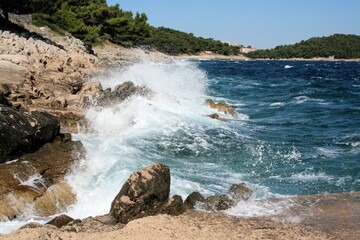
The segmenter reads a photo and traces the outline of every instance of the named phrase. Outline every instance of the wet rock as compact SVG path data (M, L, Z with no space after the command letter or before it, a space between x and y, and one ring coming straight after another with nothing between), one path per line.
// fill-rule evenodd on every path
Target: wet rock
M243 183L239 183L241 184L234 184L230 187L229 192L230 195L235 202L244 201L248 200L251 196L253 192L253 190Z
M205 208L208 210L213 211L220 211L228 209L235 206L236 203L232 200L226 195L217 195L206 198L205 204Z
M215 119L221 121L226 122L226 119L220 117L218 114L214 113L215 114L206 115L209 117L213 119Z
M138 172L131 174L130 178L125 183L118 194L113 201L111 205L110 213L119 223L126 223L134 219L157 214L160 212L163 206L168 203L170 188L170 170L167 165L156 163Z
M9 107L1 106L0 111L0 163L19 157L22 154L28 152L32 152L38 149L47 142L52 142L58 134L60 130L60 125L58 120L53 116L47 113L35 112L29 114L24 112L18 111Z
M39 216L46 216L53 215L66 210L67 207L75 201L75 195L69 185L63 182L65 176L70 172L73 165L80 159L84 158L85 150L80 141L71 141L71 134L59 134L52 143L48 143L43 146L36 152L24 154L16 160L4 164L0 164L0 219L12 219L20 216L31 208L34 213Z
M230 115L235 118L239 117L238 116L238 113L236 112L234 108L232 108L229 104L223 103L216 103L211 99L207 99L205 102L205 104L210 106L210 108L216 109L228 115Z
M67 216L69 215L63 214L59 216L58 216L46 223L48 225L53 225L57 227L58 228L60 228L66 225L75 219L72 219L74 218Z
M184 205L186 208L193 209L195 206L197 202L201 202L203 203L205 202L205 198L198 192L194 192L190 194L186 199L184 203Z

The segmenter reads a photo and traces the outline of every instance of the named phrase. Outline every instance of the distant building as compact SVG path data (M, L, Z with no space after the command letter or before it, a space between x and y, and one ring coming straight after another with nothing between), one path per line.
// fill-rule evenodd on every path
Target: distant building
M252 52L258 50L256 47L249 46L247 47L241 47L240 50L241 53L247 53Z
M258 50L256 47L251 46L247 46L247 47L243 45L239 44L232 43L227 41L222 41L222 43L227 44L230 46L233 46L240 47L240 52L243 53L247 53L252 52Z

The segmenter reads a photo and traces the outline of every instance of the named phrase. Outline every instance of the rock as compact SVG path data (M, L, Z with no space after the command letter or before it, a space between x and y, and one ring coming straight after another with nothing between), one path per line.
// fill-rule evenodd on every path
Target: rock
M184 203L184 205L186 208L193 209L195 206L197 202L201 202L203 203L205 202L205 198L198 192L194 192L190 194L186 199Z
M244 201L248 200L251 196L253 192L253 190L243 183L239 183L241 184L234 184L230 187L229 192L230 195L235 202Z
M172 215L179 215L185 211L185 209L183 203L182 197L178 195L174 195L173 197L169 199L167 203L162 206L160 212L161 213Z
M235 118L239 117L238 116L238 115L234 108L232 108L229 104L223 103L216 103L211 99L207 99L205 102L205 104L210 106L211 108L216 109L228 115L230 115Z
M60 130L60 125L58 119L47 113L35 112L28 114L5 106L0 108L0 163L19 157L23 153L32 152L38 149L47 142L52 142L58 134Z
M66 225L75 219L72 219L74 218L67 216L69 215L63 214L59 216L58 216L46 223L48 225L53 225L57 227L57 228L61 228L61 227Z
M157 214L161 212L162 206L168 203L170 188L170 169L166 164L156 163L138 172L132 174L122 187L120 191L111 204L110 214L120 223L127 223L134 219Z
M215 114L206 115L209 117L213 119L215 119L221 121L226 122L226 119L220 117L218 114L214 113Z
M31 208L34 213L39 216L50 216L66 210L75 200L75 195L69 185L63 182L64 178L71 170L73 165L80 159L84 158L85 150L80 141L71 141L71 134L60 134L55 138L54 142L48 143L43 146L36 152L24 154L17 160L9 162L5 164L0 164L0 219L12 219L21 216Z
M12 105L11 104L4 95L5 94L0 93L0 105L8 106L11 107Z
M25 79L25 75L28 70L27 68L18 65L9 61L1 60L0 61L0 77L1 75L0 82L2 84L12 84L19 85L23 83Z
M19 228L22 229L26 229L39 228L44 226L40 223L36 222L31 222L29 223L28 223L24 225L21 227Z
M221 196L216 195L215 196L211 196L207 198L206 197L205 206L206 210L215 211L220 211L228 209L235 206L235 202L232 200L226 195L219 195Z

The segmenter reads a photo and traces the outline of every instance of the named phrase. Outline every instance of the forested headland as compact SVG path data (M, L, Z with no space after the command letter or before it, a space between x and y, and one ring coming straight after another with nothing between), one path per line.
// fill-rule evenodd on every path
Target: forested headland
M186 33L179 31L163 27L158 28L151 26L145 13L138 13L134 14L129 11L123 11L119 5L112 6L108 6L105 0L55 0L51 1L45 0L15 0L17 1L0 0L0 7L2 10L4 19L8 20L8 13L13 13L22 14L31 13L33 17L33 23L38 26L47 26L60 34L70 33L74 36L82 40L86 45L91 46L102 44L107 41L127 47L142 47L155 49L162 52L175 55L180 54L195 54L205 51L211 51L214 53L226 55L235 55L239 54L239 47L230 45L216 40L197 37L190 33Z
M324 58L347 59L353 59L360 58L360 36L354 35L339 34L335 34L327 37L316 37L291 45L284 45L278 46L273 49L263 50L259 50L252 52L248 53L247 56L252 58L271 59L281 59L302 58L306 59L317 58Z

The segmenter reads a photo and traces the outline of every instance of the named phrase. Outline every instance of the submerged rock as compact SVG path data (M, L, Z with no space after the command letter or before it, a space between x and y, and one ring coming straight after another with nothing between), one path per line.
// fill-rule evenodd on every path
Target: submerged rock
M125 224L134 219L163 213L174 215L180 214L183 210L182 204L182 200L180 196L175 196L169 200L170 186L170 169L166 164L156 163L138 172L131 174L130 178L125 183L118 194L112 202L110 213L118 222Z
M213 119L215 119L221 121L226 122L226 119L220 117L218 114L214 113L215 114L206 115L209 117Z
M229 104L223 103L216 103L211 99L207 99L205 102L205 104L210 106L210 108L216 109L228 115L230 115L235 118L239 117L238 116L238 113L236 112L234 108L232 108Z

